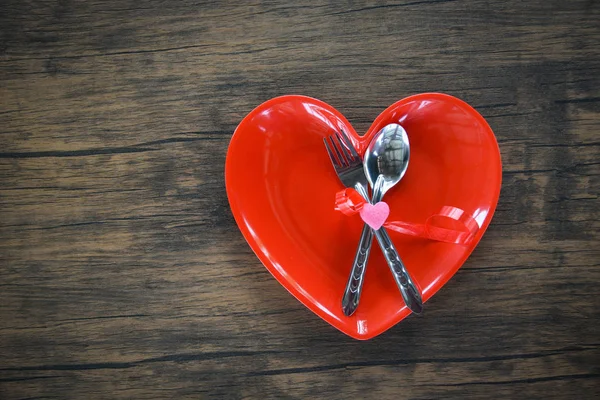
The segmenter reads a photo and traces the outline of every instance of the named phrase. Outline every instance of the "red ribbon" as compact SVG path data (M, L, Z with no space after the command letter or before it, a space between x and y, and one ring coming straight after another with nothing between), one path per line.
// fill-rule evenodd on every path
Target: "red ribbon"
M478 224L474 218L463 210L459 208L451 206L443 206L439 212L429 217L424 224L411 223L400 221L394 221L386 222L383 226L387 229L403 234L438 241L463 245L468 245L473 239L480 228ZM341 212L345 215L353 215L359 212L366 202L356 190L349 188L336 193L335 209ZM441 218L449 218L459 223L461 229L450 229L438 225Z

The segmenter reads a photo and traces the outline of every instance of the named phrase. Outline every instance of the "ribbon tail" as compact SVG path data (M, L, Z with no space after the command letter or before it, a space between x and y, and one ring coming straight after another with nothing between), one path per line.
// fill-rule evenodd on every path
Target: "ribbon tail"
M383 225L386 229L394 231L398 233L410 236L428 238L426 225L420 224L416 224L408 223L400 221L394 221L392 222L388 222Z
M426 224L416 224L399 221L388 222L383 226L398 233L410 236L448 243L457 244L465 246L471 243L479 229L479 226L472 216L466 214L462 209L450 206L446 206L441 209L439 213L435 214L428 218ZM439 217L448 218L460 223L462 229L449 229L436 225L435 220Z

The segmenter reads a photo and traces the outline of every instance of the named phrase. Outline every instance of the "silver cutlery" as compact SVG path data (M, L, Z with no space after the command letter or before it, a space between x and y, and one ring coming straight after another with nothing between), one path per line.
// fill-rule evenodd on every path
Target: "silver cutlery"
M377 133L367 149L363 163L350 140L343 131L324 139L325 145L334 168L340 179L345 186L354 188L369 202L369 197L366 182L368 181L373 189L373 195L372 204L379 202L387 191L402 179L407 169L410 152L408 138L404 129L399 124L389 124ZM402 262L386 230L382 226L375 234L398 287L408 308L419 315L423 308L422 301L419 291ZM347 283L342 302L342 307L345 315L350 316L355 312L359 302L374 231L365 223L353 264L352 270Z

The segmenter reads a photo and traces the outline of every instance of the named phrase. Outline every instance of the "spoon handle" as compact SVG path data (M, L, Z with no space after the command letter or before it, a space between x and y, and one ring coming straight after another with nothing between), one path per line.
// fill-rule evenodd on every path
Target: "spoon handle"
M342 301L342 308L345 315L350 316L356 311L359 302L364 280L364 274L366 269L366 265L368 260L373 239L372 229L366 224L364 225L359 244L355 257L352 268L345 290Z
M382 250L397 285L408 308L416 314L421 314L423 310L423 302L419 291L416 285L410 276L403 263L385 228L381 227L379 230L375 231L375 235Z
M342 300L342 308L345 315L350 316L355 312L358 306L362 289L367 264L369 257L373 239L373 230L366 224L364 224L356 254ZM360 183L355 186L357 191L361 194L366 201L369 201L369 196L365 187Z

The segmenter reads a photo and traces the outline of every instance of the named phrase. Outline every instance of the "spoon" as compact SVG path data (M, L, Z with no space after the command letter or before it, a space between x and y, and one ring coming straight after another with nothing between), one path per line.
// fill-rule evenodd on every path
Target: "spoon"
M403 127L397 124L388 124L376 134L366 150L363 162L365 174L373 191L371 203L375 204L381 200L387 191L399 182L407 170L410 154L410 148L407 134ZM420 314L423 309L422 300L418 289L407 271L385 229L381 227L375 234L397 285L408 308L416 314ZM350 316L356 310L362 289L364 278L366 259L361 263L355 263L343 297L342 305L345 315ZM372 230L365 226L362 233L356 260L364 259L359 254L368 256L372 240ZM367 200L369 199L367 189L359 187L362 196Z

